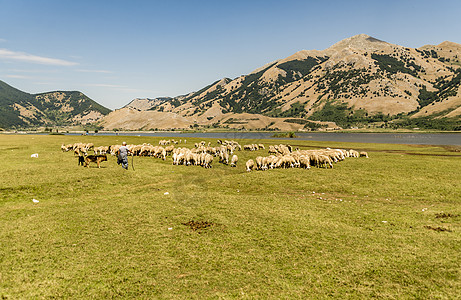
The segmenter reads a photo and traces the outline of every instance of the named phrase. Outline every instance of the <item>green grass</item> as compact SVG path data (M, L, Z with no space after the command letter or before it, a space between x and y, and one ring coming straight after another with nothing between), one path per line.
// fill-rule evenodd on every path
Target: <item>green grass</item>
M0 296L8 299L29 298L170 298L174 299L233 298L263 299L312 298L387 298L456 299L461 289L461 192L461 155L439 147L325 142L287 141L303 148L338 147L369 151L370 159L348 159L335 165L333 169L294 169L245 172L245 160L268 153L262 150L256 152L240 151L238 168L232 168L214 162L212 169L171 165L171 157L166 161L144 157L134 157L135 170L123 171L112 156L100 169L79 167L72 153L61 153L61 143L92 142L97 146L126 142L158 144L159 137L119 137L14 135L0 135L0 154L3 162L0 174ZM211 222L216 225L195 232L183 224L191 220ZM240 144L256 143L277 144L281 141L245 141ZM39 159L30 158L31 153L39 153ZM451 215L445 218L436 217L443 212ZM451 230L439 232L426 227ZM199 140L190 138L189 147ZM34 205L33 198L41 201Z

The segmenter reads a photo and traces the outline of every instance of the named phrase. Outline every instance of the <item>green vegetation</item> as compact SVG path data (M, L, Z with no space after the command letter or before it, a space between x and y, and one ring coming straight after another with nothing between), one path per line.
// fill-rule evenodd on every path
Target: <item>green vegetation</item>
M313 113L309 118L310 120L335 122L339 126L343 128L371 126L373 124L378 124L379 127L384 128L400 129L403 128L408 129L417 128L430 130L453 131L461 131L461 120L459 117L455 118L437 118L447 112L446 111L426 117L410 118L411 115L400 114L391 116L380 113L369 115L365 110L353 110L344 103L335 103L332 101L327 101L323 107L323 108Z
M295 133L296 132L290 131L292 132L288 132L274 133L272 136L272 137L277 138L295 138L297 137Z
M43 93L34 95L23 92L10 86L0 80L0 127L9 128L22 128L27 127L42 126L50 123L56 126L70 125L73 122L72 118L80 114L85 115L92 111L99 112L104 115L108 114L110 110L97 103L80 92L75 91L67 92L60 91L56 92ZM31 108L34 112L34 116L24 115L20 118L20 111L13 108L14 106L26 108ZM61 97L56 98L53 93L59 93ZM63 105L72 110L62 110ZM45 101L46 97L52 101Z
M422 108L423 107L430 104L438 99L437 94L437 92L431 92L427 91L426 86L423 86L423 88L419 90L418 101L418 102Z
M421 108L430 104L434 102L438 102L446 99L451 96L456 96L458 89L461 84L461 68L456 69L458 70L453 70L455 73L451 79L449 80L444 77L440 77L436 80L434 84L434 88L436 88L436 91L427 91L426 86L424 86L419 90L418 101L421 107Z
M316 90L318 92L324 91L324 93L330 92L333 94L332 98L338 98L340 95L346 98L350 97L349 93L354 96L366 95L369 89L362 86L366 85L376 78L376 75L369 73L367 69L363 68L362 69L340 70L336 70L334 67L332 70L328 70L320 83L317 85Z
M382 55L378 54L372 53L371 58L375 60L380 69L389 73L390 74L395 74L399 72L409 74L413 76L417 77L418 75L417 71L420 70L420 67L413 63L410 65L414 68L408 68L411 66L406 63L391 56L383 54Z
M219 102L222 107L226 108L226 112L243 113L241 112L256 113L260 113L272 109L276 104L276 103L268 101L268 93L269 87L258 82L259 78L270 68L275 64L273 64L258 72L247 75L244 79L241 86L225 96Z
M288 74L281 80L285 83L293 82L309 74L314 67L322 63L328 59L328 57L309 57L302 60L292 60L281 64L276 67L283 70ZM300 73L301 75L297 74Z
M282 112L280 108L275 109L269 113L268 112L268 116L275 117L304 117L306 114L305 107L305 103L301 104L299 101L292 104L291 103L290 109L287 110Z
M171 157L165 161L147 157L134 157L135 170L123 171L111 156L99 169L78 167L74 154L60 152L60 145L76 142L93 142L96 146L121 143L122 137L11 135L0 135L0 153L4 161L0 174L0 297L8 299L77 298L197 299L212 298L282 299L303 298L324 299L328 298L353 299L387 298L454 299L459 297L461 278L459 263L461 259L461 205L459 195L461 189L460 154L437 147L297 141L295 146L304 149L332 147L369 151L370 159L348 159L334 165L334 169L280 169L247 173L242 162L260 155L267 155L267 150L237 152L240 159L236 169L214 162L212 169L171 165ZM159 139L150 137L123 137L128 143L158 143ZM241 140L240 144L249 143L278 144L282 141ZM189 148L200 139L188 139ZM39 158L30 158L31 153L39 153Z
M34 99L33 95L23 92L10 86L4 82L0 80L0 127L5 128L18 127L24 124L24 121L19 117L20 115L19 111L12 109L14 108L10 107L16 103L28 107L27 103L33 103Z
M405 128L409 129L414 128L427 129L445 131L461 131L461 118L457 117L458 118L437 118L437 115L432 115L428 117L409 118L409 117L402 118L394 121L390 127L396 129L401 128Z
M353 110L348 107L346 103L335 103L332 101L327 101L323 107L323 108L313 113L309 119L319 121L324 121L335 122L339 126L344 128L348 128L352 126L356 126L360 127L365 125L365 124L377 122L387 122L393 118L380 113L372 115L368 115L364 110Z

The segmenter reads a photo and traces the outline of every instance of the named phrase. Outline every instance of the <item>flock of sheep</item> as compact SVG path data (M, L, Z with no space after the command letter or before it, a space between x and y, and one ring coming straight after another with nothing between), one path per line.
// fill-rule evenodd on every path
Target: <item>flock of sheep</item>
M233 167L237 167L238 157L234 152L239 151L253 151L265 149L264 144L250 144L241 146L237 141L218 140L218 145L213 147L210 142L201 141L200 143L195 143L194 148L180 147L176 146L183 141L161 140L158 145L154 146L150 144L135 145L133 144L127 146L133 156L146 156L164 159L171 155L173 165L200 166L210 169L215 158L221 163ZM310 169L311 167L326 168L333 168L334 163L337 163L349 157L369 157L366 152L359 152L355 150L335 149L325 148L327 149L306 150L294 149L289 145L279 144L281 145L270 145L268 151L269 156L258 156L254 159L249 159L245 164L246 170L249 172L253 170L265 170L277 168L297 168ZM76 143L61 146L61 150L66 152L72 150L74 155L85 156L92 150L95 155L117 155L120 145L102 146L96 147L91 143Z

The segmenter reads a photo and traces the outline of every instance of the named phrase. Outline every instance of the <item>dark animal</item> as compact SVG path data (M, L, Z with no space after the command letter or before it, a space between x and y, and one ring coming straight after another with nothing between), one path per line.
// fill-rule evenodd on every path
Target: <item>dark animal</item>
M82 165L82 167L85 163L85 161L84 156L80 155L82 156L78 156L78 166Z

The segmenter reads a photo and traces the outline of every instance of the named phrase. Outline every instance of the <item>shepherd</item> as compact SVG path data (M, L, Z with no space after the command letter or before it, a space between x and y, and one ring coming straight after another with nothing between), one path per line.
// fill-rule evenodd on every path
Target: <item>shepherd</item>
M123 142L121 147L120 147L118 151L118 155L117 164L122 165L122 169L123 168L126 170L128 170L128 153L132 153L131 152L128 148L126 142Z

